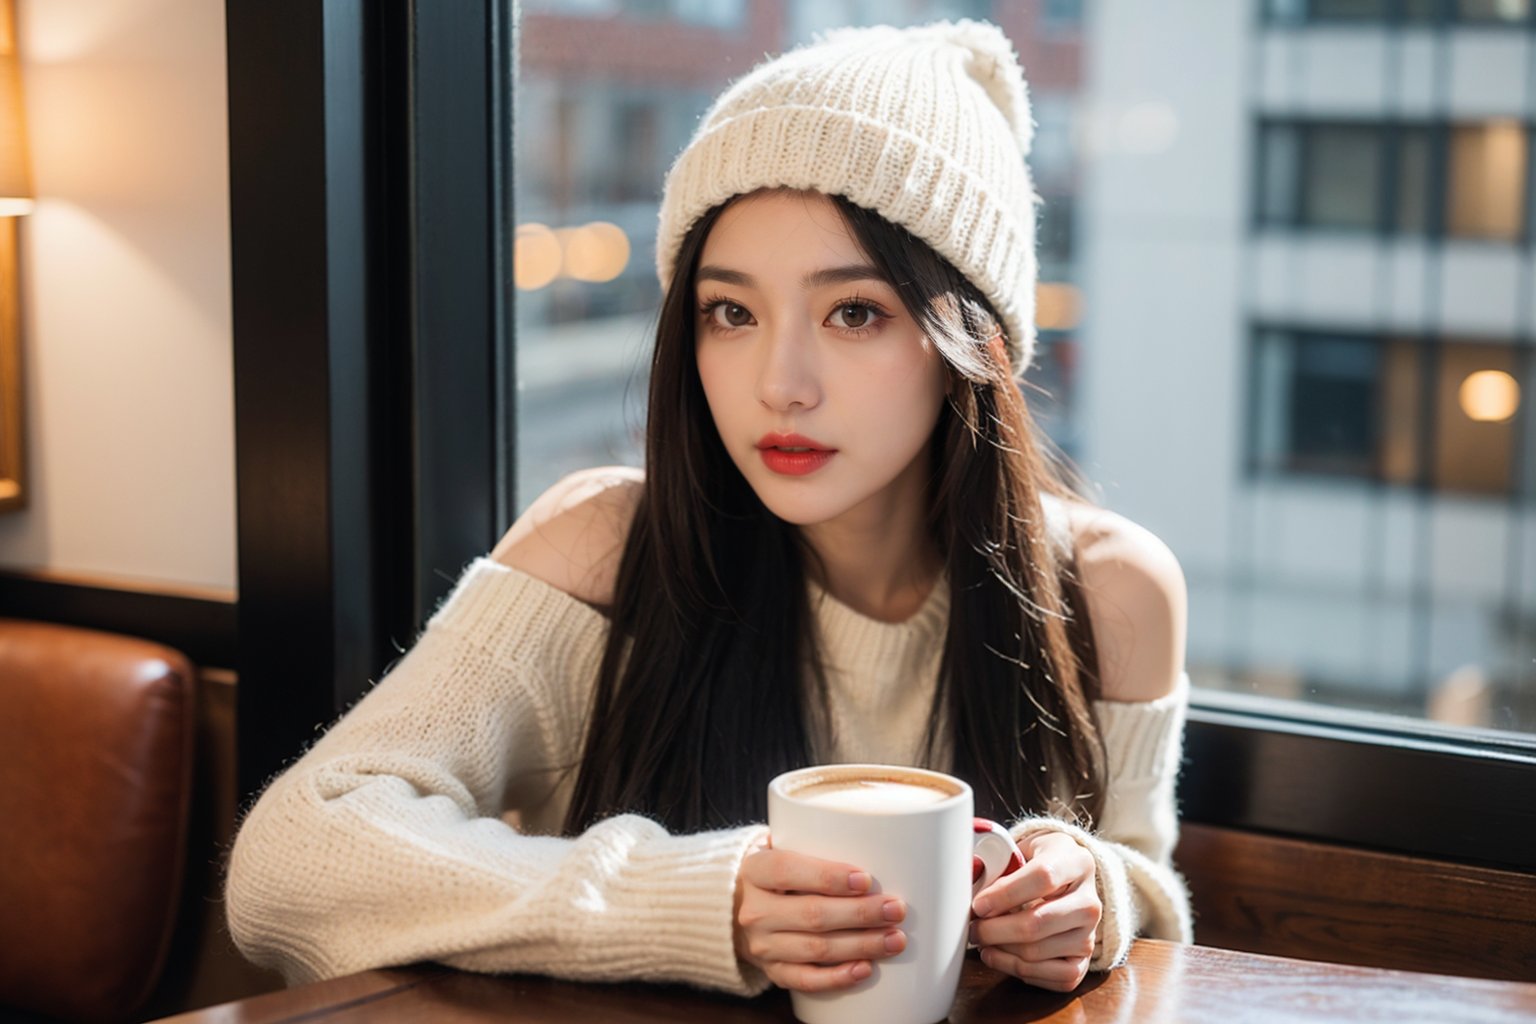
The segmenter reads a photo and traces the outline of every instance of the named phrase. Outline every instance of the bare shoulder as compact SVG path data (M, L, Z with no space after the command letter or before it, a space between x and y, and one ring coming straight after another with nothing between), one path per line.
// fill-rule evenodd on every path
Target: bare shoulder
M578 471L560 479L528 507L494 548L492 558L558 588L588 604L604 610L611 605L619 563L644 480L643 470L618 465Z
M1080 575L1099 654L1103 698L1118 701L1148 701L1170 694L1184 668L1188 607L1186 582L1179 562L1164 542L1150 531L1119 514L1083 503L1071 502L1069 512Z

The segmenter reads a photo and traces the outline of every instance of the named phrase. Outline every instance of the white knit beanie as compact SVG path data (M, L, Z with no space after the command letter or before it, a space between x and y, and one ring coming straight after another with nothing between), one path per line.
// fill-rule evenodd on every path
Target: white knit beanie
M1002 317L1014 371L1021 379L1035 352L1035 194L1026 162L1033 131L1022 68L1007 37L993 24L964 20L903 29L884 26L835 30L750 70L717 99L668 174L659 216L656 265L663 290L669 285L683 238L700 216L725 200L763 188L784 187L841 195L901 226L931 246L976 285Z

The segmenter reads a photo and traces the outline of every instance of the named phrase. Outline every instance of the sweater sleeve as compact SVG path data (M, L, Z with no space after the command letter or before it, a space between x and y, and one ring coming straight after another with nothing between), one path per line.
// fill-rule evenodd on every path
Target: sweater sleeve
M1038 816L1021 820L1011 829L1017 840L1045 830L1068 833L1093 856L1103 912L1091 968L1099 971L1122 965L1137 934L1189 943L1193 938L1187 886L1172 865L1172 854L1179 834L1175 790L1180 763L1189 681L1182 673L1174 692L1151 702L1126 703L1101 701L1096 704L1107 755L1107 790L1102 817L1094 832L1054 817Z
M480 972L531 972L575 979L676 981L749 995L767 987L761 975L738 964L731 939L735 880L740 860L766 830L759 826L675 836L640 815L610 817L574 839L523 835L498 816L511 807L547 794L579 750L586 705L607 621L584 604L532 577L482 558L469 568L407 656L297 762L271 783L243 821L230 856L226 886L226 913L234 942L245 956L296 983L428 959Z

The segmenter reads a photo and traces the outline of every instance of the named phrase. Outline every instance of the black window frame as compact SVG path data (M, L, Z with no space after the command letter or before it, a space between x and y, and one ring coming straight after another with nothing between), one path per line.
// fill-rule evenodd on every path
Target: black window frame
M245 802L371 686L406 647L467 562L489 548L511 519L514 416L510 337L512 319L510 155L513 12L502 0L326 0L226 0L236 430L238 592L237 731L239 796Z

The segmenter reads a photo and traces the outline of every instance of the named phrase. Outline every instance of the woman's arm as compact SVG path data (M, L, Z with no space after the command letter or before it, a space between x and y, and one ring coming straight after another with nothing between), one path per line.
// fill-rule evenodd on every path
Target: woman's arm
M577 978L674 980L743 993L762 988L763 979L745 977L733 951L733 898L740 861L765 833L760 826L677 837L637 815L611 818L573 839L521 835L499 817L507 808L545 797L578 754L589 682L600 658L606 622L592 609L540 578L484 558L471 566L408 655L298 762L271 784L243 822L231 856L226 894L230 932L252 961L280 969L292 983L428 958L479 971L525 971Z
M995 920L977 925L982 941L1005 947L999 968L1053 987L1074 987L1086 969L1110 968L1123 962L1137 933L1188 941L1191 937L1187 891L1170 860L1177 839L1176 790L1188 682L1183 669L1187 606L1184 578L1175 558L1155 535L1112 513L1079 505L1070 512L1081 580L1099 654L1103 698L1096 706L1106 750L1106 793L1102 817L1092 831L1045 815L1018 821L1013 830L1034 869L995 885L999 906L986 908ZM1047 891L1054 896L1020 912L1010 897L1001 897L1005 884L1030 887L1031 902ZM1068 940L1081 934L1091 939L1080 954Z

